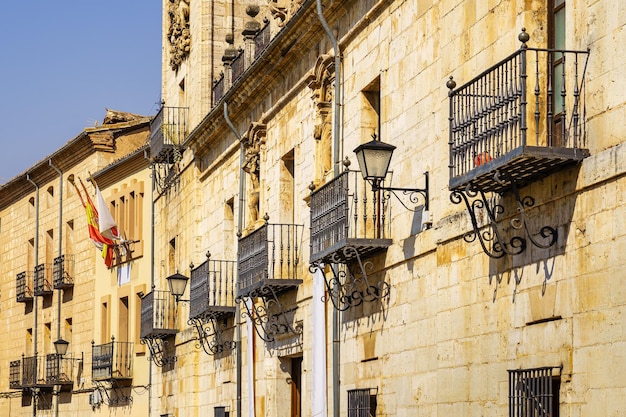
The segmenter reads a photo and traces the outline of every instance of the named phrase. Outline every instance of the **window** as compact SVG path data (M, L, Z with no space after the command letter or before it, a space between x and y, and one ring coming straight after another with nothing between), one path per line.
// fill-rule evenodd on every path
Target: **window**
M553 121L548 121L554 125L549 127L554 129L553 142L555 142L548 145L555 146L562 146L562 139L564 135L565 124L560 122L565 109L564 90L565 65L563 52L557 52L565 50L566 24L566 0L550 0L548 4L549 9L548 24L548 48L556 51L549 54L549 60L548 64L550 72L548 91L551 96L551 108L549 113L553 114Z
M214 407L214 417L228 417L230 416L230 412L228 408L229 407L221 406L217 406L219 407Z
M361 134L361 138L370 138L375 133L380 139L381 135L380 129L381 127L381 120L380 116L381 110L380 80L378 77L362 91L361 124L362 133ZM369 139L364 141L369 141Z
M283 223L292 224L294 221L294 198L295 188L294 173L295 169L294 164L294 150L292 149L282 157L281 161L279 190L280 220Z
M559 417L559 402L560 372L561 368L557 367L545 367L541 368L513 370L509 370L509 417Z
M374 417L376 414L376 389L367 388L365 389L358 389L348 390L348 410L347 417Z
M128 297L121 297L119 300L118 323L118 334L117 334L119 342L125 342L129 341L129 308Z
M127 242L123 248L117 248L116 253L115 265L119 265L140 257L143 255L143 243L142 239L143 227L143 199L144 195L143 182L135 180L132 180L130 185L124 184L120 190L113 190L112 196L108 200L110 211L116 223L118 231Z

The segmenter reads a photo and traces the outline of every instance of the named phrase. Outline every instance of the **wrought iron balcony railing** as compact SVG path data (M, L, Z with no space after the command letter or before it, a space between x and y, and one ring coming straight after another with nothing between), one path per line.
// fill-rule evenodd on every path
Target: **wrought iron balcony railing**
M16 302L31 302L33 299L33 277L31 273L24 271L25 272L18 273L16 277Z
M45 363L42 357L35 356L28 357L22 357L22 387L26 388L33 387L37 387L45 385Z
M222 73L219 78L214 81L213 85L213 89L214 103L217 103L223 96L225 92L225 78L224 73Z
M133 365L132 361L133 353L133 342L117 342L112 338L111 342L99 345L92 344L92 379L95 381L102 381L125 380L132 379L133 375Z
M255 59L257 59L269 44L271 39L271 36L269 20L264 18L264 24L260 31L256 35L254 39L255 47Z
M173 107L163 106L152 120L150 124L150 154L154 161L158 163L166 163L170 164L176 161L180 157L181 147L184 140L188 133L188 107Z
M245 64L244 53L243 49L239 49L237 56L233 60L231 64L232 66L232 81L233 83L242 75L245 70Z
M203 348L206 353L212 355L233 349L236 345L232 338L228 338L225 333L228 318L235 315L235 274L237 263L234 261L214 260L210 259L191 271L190 310L188 324L195 328L197 335L197 345Z
M235 310L235 292L234 287L235 283L236 261L214 260L209 259L191 271L190 304L189 319L214 317L217 318L229 314L233 314Z
M301 253L302 225L282 224L265 224L248 235L239 239L238 256L238 274L237 297L244 297L253 296L259 289L270 289L274 292L279 293L296 287L303 282L298 277L298 269Z
M515 184L518 188L540 178L566 164L579 161L589 155L586 145L585 124L585 74L589 52L583 51L530 48L526 46L528 35L523 31L519 38L523 43L520 49L460 87L451 79L448 83L450 90L449 186L452 191L464 189L468 187L484 191L503 192Z
M9 389L22 389L22 360L10 361L9 374Z
M66 254L67 255L62 255L54 259L53 266L53 285L54 289L64 289L72 287L74 284L74 255Z
M62 356L55 353L46 355L46 379L45 377L46 384L50 386L55 385L64 385L69 386L73 385L74 380L73 379L74 358L68 355Z
M45 296L53 293L53 289L51 278L51 271L52 269L50 264L40 264L35 267L34 272L34 296Z
M140 338L145 339L164 338L177 333L175 302L169 291L164 291L155 290L145 295L141 300L141 321Z
M393 240L389 239L389 204L382 191L373 192L368 183L364 181L360 172L346 170L334 179L313 192L311 196L311 220L310 227L311 255L311 262L338 263L344 263L354 258L357 254L362 257L390 246Z

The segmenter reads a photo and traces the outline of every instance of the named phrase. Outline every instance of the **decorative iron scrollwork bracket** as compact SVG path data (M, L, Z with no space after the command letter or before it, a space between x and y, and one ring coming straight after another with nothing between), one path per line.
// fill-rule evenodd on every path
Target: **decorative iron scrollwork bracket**
M177 362L178 359L176 355L169 356L165 356L165 348L169 341L159 337L147 337L140 339L140 343L148 346L150 352L150 356L148 359L152 361L156 366L161 367Z
M223 339L223 332L227 326L223 323L220 323L216 317L209 316L211 317L200 317L189 319L188 324L196 329L197 337L196 348L200 347L209 355L215 355L223 352L227 350L234 350L237 342Z
M406 197L411 204L417 205L420 201L420 199L423 200L423 209L429 211L429 173L424 171L424 179L425 185L423 189L411 188L385 187L376 182L371 182L372 189L374 192L378 191L382 191L382 197L386 200L390 200L390 194L393 194L405 209L416 212L419 208L411 208L402 199L399 194L401 194Z
M388 298L390 294L390 285L386 282L382 280L374 284L366 272L373 270L373 264L369 261L363 262L360 257L357 249L351 246L347 246L342 249L343 257L336 254L331 258L331 262L336 265L346 262L340 259L356 259L356 268L351 269L347 266L341 269L335 267L331 268L332 276L325 277L323 264L318 263L314 263L308 268L312 274L317 270L323 273L329 297L334 308L340 311L345 311L352 307L358 306L365 302L372 302L379 300Z
M100 394L101 398L105 398L107 399L103 402L108 405L128 404L133 402L133 398L132 395L126 395L121 387L114 381L108 381L108 384L106 384L101 381L93 381L95 386L95 390ZM100 402L92 403L92 409L98 408L100 406Z
M473 187L466 187L464 191L457 190L451 191L450 200L455 204L465 203L469 215L473 226L473 230L465 234L464 239L468 243L478 240L484 252L492 258L501 258L506 255L516 255L525 251L529 241L538 248L548 248L556 244L558 237L558 232L556 228L549 226L543 226L538 233L544 241L538 240L530 229L525 209L535 206L535 199L530 196L520 197L517 187L513 182L512 189L517 206L518 215L509 221L512 230L524 232L524 237L516 235L507 240L507 235L497 217L505 211L505 207L498 201L494 199L489 200L486 196L484 191ZM485 225L480 226L477 214L480 210L487 215L487 221Z
M237 296L236 302L242 302L246 309L242 313L242 317L250 319L254 326L256 332L261 339L268 343L275 341L277 336L286 334L301 335L303 330L300 325L293 326L289 316L296 309L286 310L278 298L276 293L272 287L268 286L264 286L246 296ZM260 302L255 303L253 298L257 298Z

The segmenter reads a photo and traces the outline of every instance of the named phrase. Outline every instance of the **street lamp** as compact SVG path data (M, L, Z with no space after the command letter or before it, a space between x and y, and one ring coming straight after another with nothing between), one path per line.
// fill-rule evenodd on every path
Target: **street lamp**
M361 173L364 179L370 183L373 191L387 191L393 193L407 210L415 211L405 205L395 192L401 192L405 195L409 194L409 200L413 203L417 202L416 194L421 194L425 201L424 210L428 211L429 207L428 176L428 172L424 172L425 180L425 188L406 188L384 187L380 186L386 177L389 169L391 158L396 147L380 141L374 133L372 141L360 145L354 149Z
M190 278L178 273L174 273L176 274L171 275L166 278L167 279L171 294L175 296L176 302L183 301L190 301L188 300L181 300L180 298L184 293L186 288L187 282Z
M59 339L54 342L53 342L56 354L62 357L67 353L69 342L61 338L59 338Z

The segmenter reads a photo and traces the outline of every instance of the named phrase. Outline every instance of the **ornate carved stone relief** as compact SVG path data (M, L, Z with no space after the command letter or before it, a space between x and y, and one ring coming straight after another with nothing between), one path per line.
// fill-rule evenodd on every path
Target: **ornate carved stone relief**
M260 189L260 173L261 147L265 144L266 130L266 125L262 123L253 122L241 139L244 149L245 154L244 158L243 169L249 176L250 180L247 189L247 202L248 208L246 228L254 228L256 222L260 220L259 213Z
M269 8L272 15L275 19L279 20L278 25L281 28L293 15L301 6L305 0L269 0Z
M167 11L169 22L167 37L170 47L170 67L176 71L188 56L190 51L191 38L189 26L190 6L190 0L169 0Z
M313 71L309 76L309 81L308 86L313 91L312 98L316 107L316 123L314 129L313 136L317 140L316 155L316 180L320 180L328 172L332 169L332 105L334 94L333 84L335 75L334 61L334 57L330 55L321 55L317 60Z

